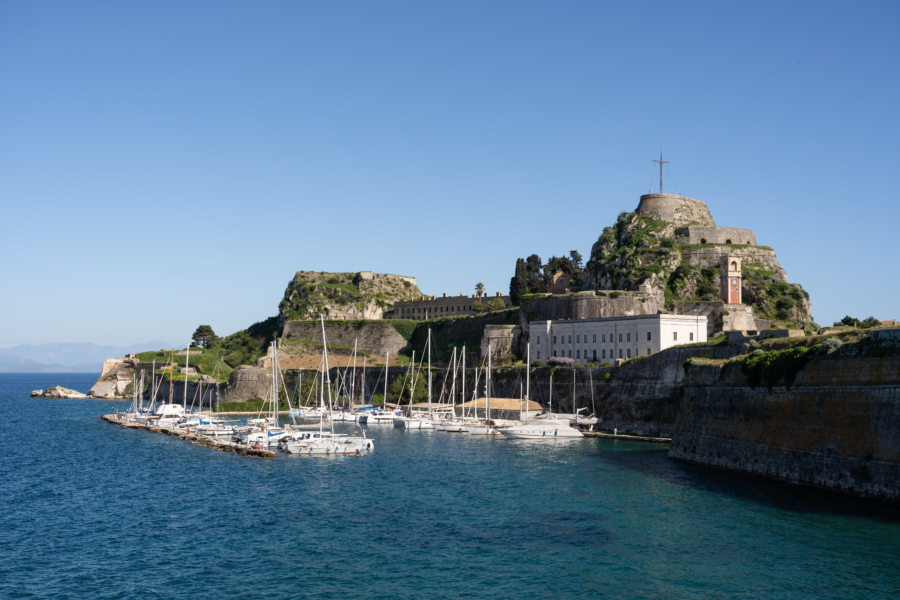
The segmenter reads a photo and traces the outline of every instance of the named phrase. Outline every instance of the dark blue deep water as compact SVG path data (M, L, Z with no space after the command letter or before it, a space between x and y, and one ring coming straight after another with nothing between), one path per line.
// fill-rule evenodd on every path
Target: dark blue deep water
M104 401L30 399L29 390L59 384L86 392L96 375L0 375L0 597L5 598L668 598L896 598L900 593L900 521L895 508L854 501L796 487L683 466L667 460L664 446L585 439L569 443L519 442L442 433L374 430L376 451L366 457L253 459L198 447L167 436L119 428L101 421L98 416L124 405Z

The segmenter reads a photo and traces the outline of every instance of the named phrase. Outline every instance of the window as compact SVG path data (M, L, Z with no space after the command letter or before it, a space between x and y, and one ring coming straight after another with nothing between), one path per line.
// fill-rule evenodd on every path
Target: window
M576 350L576 358L581 358L580 354L580 350Z
M621 343L623 340L623 335L624 334L620 333L618 335L618 341Z
M647 334L647 341L651 341L651 331L648 331Z
M557 356L557 352L558 351L554 350L553 349L552 354L554 357Z
M692 332L690 333L689 334L689 341L693 341L694 339L694 333Z
M556 344L557 342L557 336L554 335L553 338L553 344Z
M631 348L628 348L627 351L627 358L631 358Z
M651 348L648 347L647 350L647 355L650 355L651 353Z
M576 337L576 343L580 343L581 341L580 337L582 336L578 335Z
M677 341L677 331L675 332L673 332L673 341Z
M597 341L597 335L595 334L593 334L593 343L596 343Z
M572 337L570 334L568 337L568 343L571 344L572 342ZM570 354L571 356L571 351Z
M597 359L597 352L595 348L593 351L593 359L591 360L596 361Z
M618 351L618 356L620 359L623 358L623 350L620 348Z
M572 351L570 350L568 350L568 357L571 358L572 356Z
M626 335L626 341L629 342L631 341L631 336L629 331Z
M601 352L601 356L604 360L606 357L606 349L602 349Z
M605 334L601 334L601 339L602 343L606 343L606 334L604 333Z
M541 354L539 350L537 352L537 360L540 360L541 356Z
M536 339L536 344L539 345L540 345L540 336L537 336Z

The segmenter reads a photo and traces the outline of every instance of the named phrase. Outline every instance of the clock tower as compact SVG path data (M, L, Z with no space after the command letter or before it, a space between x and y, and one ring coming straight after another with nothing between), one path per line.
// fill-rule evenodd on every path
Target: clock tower
M729 255L722 258L721 267L721 297L723 302L727 304L742 304L741 287L742 282L741 269L741 258Z

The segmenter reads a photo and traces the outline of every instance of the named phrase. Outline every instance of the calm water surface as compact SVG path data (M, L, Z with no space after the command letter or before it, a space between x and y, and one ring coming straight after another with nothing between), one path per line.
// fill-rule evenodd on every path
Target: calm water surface
M900 593L900 521L894 508L843 499L791 486L721 474L670 462L662 446L585 439L551 444L429 432L372 429L377 451L366 457L253 459L198 447L170 437L111 426L97 417L124 404L92 400L28 399L29 390L59 384L86 392L97 375L0 375L0 598L289 598L486 598L896 598Z

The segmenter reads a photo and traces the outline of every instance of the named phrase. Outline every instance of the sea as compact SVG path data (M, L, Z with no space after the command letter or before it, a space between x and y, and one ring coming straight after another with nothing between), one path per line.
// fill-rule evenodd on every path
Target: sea
M127 407L127 402L29 398L29 391L58 384L87 392L97 374L0 374L0 598L379 598L704 598L867 599L900 597L900 514L897 508L780 483L670 462L664 445L594 439L567 441L520 441L437 432L369 428L376 450L365 457L278 456L273 459L251 458L199 447L173 437L122 428L101 421L100 415Z

